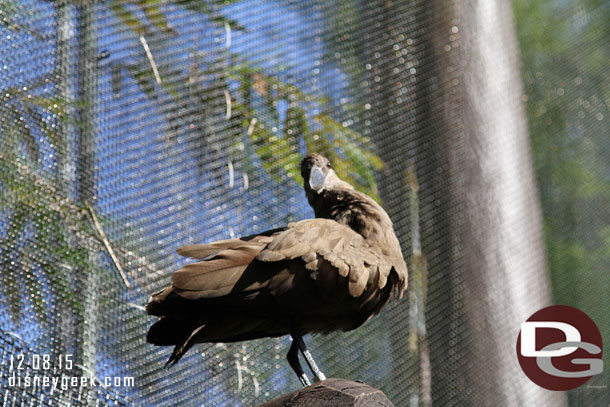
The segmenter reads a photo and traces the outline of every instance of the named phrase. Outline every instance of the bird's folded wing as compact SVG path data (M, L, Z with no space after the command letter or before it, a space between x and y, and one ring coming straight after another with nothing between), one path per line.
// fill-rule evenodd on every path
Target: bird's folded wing
M287 227L244 238L219 241L208 244L190 245L178 249L178 253L184 256L204 260L199 262L187 265L173 274L172 285L180 296L187 298L214 298L227 295L235 291L236 283L242 279L247 268L256 274L265 273L264 269L248 267L254 259L264 262L280 262L298 258L303 261L312 278L317 278L319 273L335 272L348 279L348 288L351 296L358 297L364 292L368 284L374 284L381 289L385 286L392 267L401 266L392 264L392 258L382 254L384 248L371 246L363 237L347 226L340 224L333 220L317 218L293 223ZM240 292L255 291L270 283L265 277L248 276L246 286ZM332 267L321 267L320 259L327 261Z
M172 286L180 296L193 299L200 298L213 298L228 295L242 276L247 267L261 250L274 238L263 234L252 237L219 241L208 244L200 244L184 246L178 249L178 253L184 256L204 260L199 262L186 265L172 275ZM254 290L258 287L249 287Z
M303 260L308 270L312 271L312 276L321 271L338 273L349 280L349 292L351 296L358 297L363 293L369 283L376 284L378 288L384 288L393 265L386 258L381 255L382 249L373 247L357 233L350 228L333 220L316 218L290 224L286 230L275 235L271 241L255 258L264 262L273 262L299 258ZM320 257L330 263L334 269L319 267L318 261Z
M202 260L225 249L239 249L239 247L247 244L248 242L256 246L260 246L261 243L263 247L272 240L270 237L286 229L287 228L277 228L260 233L260 234L231 239L217 241L207 244L193 244L183 246L177 249L177 253L182 256L200 260Z

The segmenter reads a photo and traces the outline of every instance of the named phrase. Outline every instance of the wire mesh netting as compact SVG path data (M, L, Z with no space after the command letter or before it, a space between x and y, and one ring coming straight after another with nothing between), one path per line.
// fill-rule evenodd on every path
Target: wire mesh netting
M406 295L356 331L306 338L323 370L331 376L363 381L382 390L396 406L508 405L564 405L609 406L608 370L567 394L546 392L527 380L516 361L515 344L521 321L551 302L578 306L596 321L607 343L610 333L608 305L610 252L608 111L610 107L607 30L608 2L514 1L514 11L506 2L434 1L160 1L0 1L0 399L3 406L83 405L202 406L256 405L298 388L299 383L284 359L291 340L286 337L231 344L197 345L171 370L162 369L172 349L145 344L146 331L153 321L143 310L150 294L169 284L170 273L189 261L174 253L179 246L257 233L313 216L302 189L299 162L308 150L326 154L341 177L380 201L391 216L411 273ZM89 377L88 385L68 383L64 377ZM47 376L50 383L14 380Z

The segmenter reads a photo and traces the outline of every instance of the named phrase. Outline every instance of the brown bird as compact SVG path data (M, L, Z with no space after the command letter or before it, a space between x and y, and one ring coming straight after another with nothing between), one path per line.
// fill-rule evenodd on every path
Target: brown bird
M152 296L146 307L147 313L160 317L148 331L147 341L156 345L175 347L166 365L173 365L196 343L234 342L291 334L293 341L286 358L304 386L311 384L297 359L300 350L317 380L325 380L324 376L315 363L302 338L307 333L328 333L335 330L349 331L358 327L380 311L392 295L402 296L407 284L407 268L389 216L372 198L356 190L337 176L328 160L320 155L312 154L302 159L301 168L307 198L317 218L291 223L286 227L245 237L204 244L187 245L178 249L180 255L199 260L175 272L168 287Z

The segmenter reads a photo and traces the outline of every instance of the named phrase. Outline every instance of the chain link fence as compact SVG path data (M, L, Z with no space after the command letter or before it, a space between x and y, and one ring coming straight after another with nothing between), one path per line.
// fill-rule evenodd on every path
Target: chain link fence
M287 337L224 345L197 345L171 370L162 368L172 349L145 344L145 333L154 320L143 311L149 294L168 284L170 273L188 262L174 253L177 247L260 232L313 216L300 185L299 160L309 150L327 155L340 176L379 200L393 219L410 271L410 286L404 298L356 331L307 338L323 371L330 376L363 381L384 391L396 406L570 405L609 406L608 371L568 395L545 392L527 380L516 362L515 345L520 322L552 301L578 306L594 318L607 342L610 337L608 207L608 131L609 68L564 57L565 70L574 65L577 72L552 71L552 57L570 51L538 48L527 2L515 0L516 29L510 4L492 0L493 8L467 1L345 2L228 0L68 1L0 0L0 404L4 406L251 406L300 387L284 358L291 341ZM610 54L597 29L609 12L607 5L583 1L576 8L545 0L533 15L566 23L556 27L572 51L588 40L582 52L588 58ZM576 180L585 169L588 183L574 199L562 180ZM13 382L16 377L57 379L58 387ZM60 387L62 377L95 377L86 385ZM555 159L554 154L572 154L589 165L583 168ZM556 236L578 229L573 244ZM558 98L584 89L585 93L569 101ZM46 356L53 362L48 369L39 364Z

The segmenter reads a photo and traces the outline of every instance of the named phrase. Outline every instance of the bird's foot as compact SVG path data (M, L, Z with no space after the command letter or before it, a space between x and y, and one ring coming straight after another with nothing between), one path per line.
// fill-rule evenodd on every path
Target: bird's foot
M293 341L291 346L287 355L287 359L291 367L296 374L299 380L304 387L311 385L310 380L304 372L299 362L298 357L298 349L297 342Z
M290 334L294 340L287 355L287 359L290 365L297 375L303 386L307 386L311 384L308 378L305 374L298 360L298 353L300 350L302 354L311 370L314 376L314 382L318 382L326 380L326 376L321 371L315 362L310 352L307 348L300 334L294 332Z
M299 379L304 388L305 387L312 385L306 374L303 373L303 374L299 376Z
M318 374L314 374L314 378L313 379L315 383L320 382L326 380L326 376L321 372L318 372Z
M317 382L326 380L326 376L323 374L315 362L309 350L305 348L306 349L301 351L306 361L314 375L315 381Z

